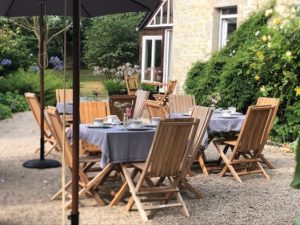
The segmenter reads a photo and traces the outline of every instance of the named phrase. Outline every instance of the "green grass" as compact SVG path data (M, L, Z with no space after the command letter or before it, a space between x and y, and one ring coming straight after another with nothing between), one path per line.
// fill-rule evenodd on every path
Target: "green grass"
M94 76L91 70L81 70L80 73L80 96L92 96L92 92L96 90L101 94L99 95L104 97L107 96L105 89L103 85L103 77L99 76ZM67 71L67 76L70 78L72 78L72 71L70 70Z

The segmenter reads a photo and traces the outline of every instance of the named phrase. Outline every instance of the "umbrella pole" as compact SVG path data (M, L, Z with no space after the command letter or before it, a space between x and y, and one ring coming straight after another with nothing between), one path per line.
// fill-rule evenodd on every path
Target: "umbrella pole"
M78 197L79 185L79 111L80 77L80 59L79 61L80 55L80 0L73 0L73 126L72 128L73 138L72 152L73 150L72 158L72 190L72 209L71 214L69 218L71 221L71 225L79 225Z
M58 161L49 159L45 160L44 153L45 155L45 150L44 129L44 123L45 119L44 112L45 105L44 96L44 80L45 58L45 48L44 50L45 44L45 26L44 22L45 8L45 0L40 0L40 12L39 23L40 35L39 52L39 56L40 78L40 159L29 160L24 163L23 166L27 168L35 168L40 169L53 168L60 167L60 163Z

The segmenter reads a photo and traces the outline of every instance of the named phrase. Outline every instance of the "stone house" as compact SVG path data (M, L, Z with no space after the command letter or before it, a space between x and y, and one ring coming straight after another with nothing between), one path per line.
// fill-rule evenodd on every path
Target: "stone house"
M251 13L261 8L267 4L270 0L163 0L154 12L147 14L139 26L140 36L140 59L142 71L141 81L153 81L166 82L171 79L175 79L178 81L177 92L182 92L185 79L188 71L191 67L193 63L199 60L207 61L213 52L218 50L224 46L230 35ZM300 0L277 0L276 9L279 13L284 13L287 4L300 4Z

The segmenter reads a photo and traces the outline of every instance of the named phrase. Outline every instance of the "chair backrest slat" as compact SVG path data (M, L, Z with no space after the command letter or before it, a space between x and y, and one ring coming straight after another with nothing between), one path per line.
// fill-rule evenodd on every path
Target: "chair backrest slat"
M183 113L188 112L188 109L193 107L195 104L195 97L192 95L171 95L169 98L169 104L170 112L173 113Z
M272 119L273 113L275 106L250 106L248 109L245 120L244 122L238 138L236 148L240 151L249 152L247 151L261 152L266 142L268 133L268 129Z
M72 150L71 145L70 145L66 136L60 116L55 107L51 107L51 106L46 108L46 113L51 123L53 132L53 135L58 144L61 149L63 149L63 138L65 138L65 149L64 153L66 165L71 169L72 169Z
M140 117L141 117L144 107L144 100L145 102L148 98L150 93L151 92L142 90L137 90L135 94L136 96L136 102L134 112L133 118L136 119Z
M63 102L64 100L64 89L56 89L56 97L57 103L59 102ZM73 90L71 89L66 89L65 92L66 94L65 99L66 97L66 102L72 102L73 100Z
M196 133L195 140L194 144L196 145L198 149L203 145L204 139L204 137L207 131L208 126L212 116L214 109L212 108L200 106L194 106L193 109L191 117L194 118L198 119L200 120L197 132Z
M104 118L108 116L109 115L108 108L108 103L103 101L92 101L90 102L80 102L80 122L84 124L91 123L94 121L94 118Z
M272 126L276 117L276 113L277 114L280 103L280 99L278 98L261 97L259 97L256 104L257 106L261 106L268 105L275 106L275 109L273 113L272 118L270 125L268 129L268 134L271 130L272 128Z
M151 177L155 177L178 176L182 174L184 168L183 164L188 160L186 152L188 152L191 146L191 143L194 138L199 122L199 120L190 118L188 119L166 119L161 121L157 129L147 160L146 164L146 168L147 174Z
M37 98L35 94L33 93L28 93L28 92L24 94L25 96L25 98L39 126L40 126L41 116L40 117L40 112L41 108L40 103ZM44 127L44 133L47 137L51 136L51 127L49 122L47 116L45 116Z
M169 117L168 114L167 109L166 111L164 104L160 102L151 100L146 100L144 104L148 112L150 119L153 117L160 117L161 119L165 119Z

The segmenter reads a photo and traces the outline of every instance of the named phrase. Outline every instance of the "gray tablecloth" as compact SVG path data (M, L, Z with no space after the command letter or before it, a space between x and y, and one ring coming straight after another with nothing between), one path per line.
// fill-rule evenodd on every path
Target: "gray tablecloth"
M222 132L239 131L241 128L243 124L245 117L245 115L239 115L235 117L222 117L216 114L213 114L209 124L208 131L212 133L217 132Z
M64 103L62 102L60 102L56 104L56 108L59 113L62 114L64 111ZM68 114L72 114L73 112L73 104L71 103L66 103L66 112L64 113Z
M145 161L148 155L153 139L155 132L154 128L146 131L134 131L122 130L116 127L105 129L94 128L90 128L86 125L80 124L80 138L100 147L102 150L102 155L100 165L103 169L109 162L113 163L134 162ZM69 137L72 135L69 133Z
M213 114L209 124L208 131L212 133L219 132L223 132L238 131L241 129L243 122L245 118L245 115L238 115L234 117L222 117L216 114ZM182 113L170 113L170 118L189 118L189 116L187 116Z

